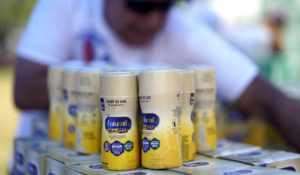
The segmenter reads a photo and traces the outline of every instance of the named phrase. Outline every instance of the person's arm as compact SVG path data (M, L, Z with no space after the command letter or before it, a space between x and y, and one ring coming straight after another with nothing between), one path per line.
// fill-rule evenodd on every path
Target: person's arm
M281 92L265 80L259 75L259 70L251 60L241 52L228 43L226 40L210 30L207 26L198 24L199 26L195 25L187 29L188 32L176 36L184 36L188 39L176 43L180 43L180 52L190 54L192 59L185 59L190 64L197 64L202 63L214 67L216 72L218 96L222 101L229 103L235 103L236 107L245 111L250 114L256 114L263 117L276 127L289 143L299 151L300 151L300 138L299 134L300 130L300 105L289 99Z
M14 93L14 97L15 103L18 108L23 110L30 109L43 109L47 110L49 108L49 104L47 86L47 66L43 65L30 61L26 59L18 58L16 62L15 69L15 76Z
M234 106L238 107L248 113L252 114L256 114L263 117L275 126L287 141L294 147L300 152L300 105L294 101L288 98L281 92L268 82L260 76L257 76L247 88L237 101Z
M72 26L74 17L72 14L74 1L64 0L65 1L57 0L41 0L38 1L32 13L16 51L16 56L17 58L15 70L15 76L14 97L16 106L21 109L48 109L49 104L48 100L47 83L47 65L52 65L60 63L69 58L71 48L72 34Z

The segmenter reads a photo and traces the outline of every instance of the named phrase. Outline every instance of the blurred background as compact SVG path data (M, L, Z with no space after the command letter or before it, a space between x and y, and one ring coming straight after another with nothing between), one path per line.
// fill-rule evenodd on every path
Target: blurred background
M298 32L300 27L300 0L191 0L187 1L181 1L177 6L182 9L184 16L203 19L215 30L250 57L259 67L262 73L267 79L285 92L289 97L297 100L300 99L300 92L299 88L300 80L300 33ZM19 119L17 110L14 105L13 100L14 63L15 59L14 52L31 11L37 0L0 0L0 95L1 99L0 103L1 107L0 114L0 174L7 174L8 159L13 147L13 139ZM219 137L223 137L268 148L275 148L279 149L292 150L275 130L257 116L253 117L246 116L239 111L231 110L227 105L220 102L217 107L218 127Z
M14 72L13 70L15 57L14 52L16 46L22 33L22 31L25 25L33 7L37 0L24 0L20 1L16 0L0 0L0 97L1 99L0 104L1 108L0 113L0 129L1 127L0 136L0 174L7 174L8 170L8 162L9 156L13 148L13 139L18 121L18 111L15 106L13 100L13 88Z

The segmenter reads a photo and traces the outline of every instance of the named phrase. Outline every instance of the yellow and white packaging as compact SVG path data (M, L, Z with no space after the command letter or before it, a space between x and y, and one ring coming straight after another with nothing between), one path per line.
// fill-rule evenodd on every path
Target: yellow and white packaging
M154 170L139 168L135 170L123 171L112 171L103 169L101 163L97 162L92 162L90 163L85 163L75 164L69 165L65 167L65 175L100 175L98 174L108 175L154 175L158 174L165 175L183 175L185 174L177 172L165 170Z
M76 164L81 163L96 162L100 162L100 155L96 154L80 154L73 151L64 151L66 152L52 153L47 155L46 158L45 163L46 161L46 166L45 170L47 175L60 175L64 174L64 170L66 165Z
M179 130L180 134L181 142L182 160L185 162L186 161L190 161L194 160L195 155L196 151L195 132L194 128L193 117L194 97L195 89L194 72L191 70L179 70L180 93L181 103L181 116L179 119L180 126Z
M52 145L50 144L46 146L38 147L32 146L34 147L29 147L27 151L28 160L27 165L26 174L30 175L34 174L37 175L41 175L45 174L45 159L48 153L49 154L55 152L63 152L69 150L66 148L62 147L62 143L59 144L61 145Z
M234 154L238 154L250 152L260 150L261 148L257 146L240 143L235 142L224 139L218 139L218 143L217 148L213 149L214 150L199 152L202 154L210 157L217 158L217 157L226 156Z
M101 149L102 165L104 169L113 170L128 170L138 168L140 165L140 153L138 133L137 120L138 105L137 78L136 74L126 72L113 72L111 73L103 73L100 77L100 87L99 91L100 99L100 105L102 117L102 140Z
M197 67L193 68L195 75L195 86L196 90L195 97L195 105L194 110L195 116L194 120L195 126L195 132L196 138L197 152L203 151L207 151L216 148L217 144L217 134L216 121L215 112L216 90L216 81L214 68L208 67L202 66L204 67Z
M236 162L223 160L210 158L205 156L196 155L195 160L190 162L186 162L181 166L176 168L172 168L171 170L177 172L179 172L187 174L196 174L215 175L222 175L227 171L232 171L236 169L240 169L247 168L250 166L245 164Z
M64 106L64 102L62 88L63 66L61 65L57 65L55 66L50 66L48 69L48 75L47 80L49 96L50 101L49 114L49 137L54 140L57 140L62 141L63 139L63 126Z
M49 138L49 115L47 111L46 113L48 114L44 115L43 116L43 112L39 117L33 119L33 128L32 126L33 137L39 139L46 138L44 139Z
M129 171L115 172L110 172L105 174L108 175L187 175L179 172L177 172L166 170L154 170L148 169L140 168L138 169ZM96 175L95 173L94 175Z
M27 156L26 152L27 146L34 140L30 138L15 138L14 143L14 162L12 174L25 174L26 168L26 164L28 156Z
M77 101L78 102L77 107L76 132L76 140L75 151L78 152L88 154L94 154L99 153L101 141L101 116L99 106L99 78L101 73L100 69L94 68L84 68L79 71L76 81Z
M281 170L275 169L263 167L251 167L247 168L235 170L232 170L226 171L219 175L245 175L243 174L250 175L294 175L299 174L291 171L283 170Z
M142 166L146 168L155 169L162 169L180 166L182 162L181 155L178 117L180 117L181 109L179 79L178 72L173 69L160 69L156 70L148 70L140 72L139 77L139 98L143 119L142 142Z
M49 139L42 139L22 138L16 138L14 141L14 157L13 174L28 174L27 169L28 171L28 162L30 162L35 159L33 159L28 153L29 149L36 149L57 148L61 148L62 144L61 142L48 140Z
M64 170L64 174L67 175L94 175L105 174L112 171L103 169L101 163L102 162L91 162L87 163L83 163L73 164L66 166L65 166ZM118 171L119 173L121 172L119 171Z
M257 166L281 169L285 169L293 171L300 172L300 154L292 153L283 151L267 150L259 150L257 151L249 152L247 153L237 154L221 157L229 160L233 160L242 162Z
M76 126L77 110L77 103L76 80L78 73L78 71L83 67L73 66L66 66L63 72L63 92L65 103L64 108L65 106L64 113L64 127L63 142L65 146L69 148L74 149L75 145L76 135L76 129L75 124Z

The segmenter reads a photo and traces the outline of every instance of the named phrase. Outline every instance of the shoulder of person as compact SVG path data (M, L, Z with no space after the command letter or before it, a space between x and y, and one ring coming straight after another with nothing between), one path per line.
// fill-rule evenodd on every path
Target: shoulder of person
M171 38L173 38L179 41L186 42L193 42L193 41L197 42L202 39L201 38L202 35L207 35L207 33L211 33L212 31L203 21L193 18L185 13L184 13L179 10L182 10L175 7L170 11L168 19L166 26L166 30L165 34L169 36Z

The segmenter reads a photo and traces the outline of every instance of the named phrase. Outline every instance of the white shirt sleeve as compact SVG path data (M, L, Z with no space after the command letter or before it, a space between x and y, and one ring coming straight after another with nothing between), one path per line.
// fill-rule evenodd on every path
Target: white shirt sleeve
M195 58L201 58L204 64L215 67L218 93L220 97L226 101L232 102L238 99L253 80L258 74L258 69L254 63L244 54L224 40L217 34L211 31L207 26L203 25L199 29L198 36L194 40L196 43L198 40L198 44L191 42L190 48L194 48Z
M53 64L60 62L67 59L68 57L70 47L72 22L70 17L71 17L68 0L39 0L36 5L32 13L16 51L16 56L35 62L46 65Z
M199 22L191 21L184 19L185 21L180 25L185 27L177 27L175 33L177 33L177 42L173 42L181 46L176 46L181 53L177 53L180 55L184 54L184 62L179 64L202 64L214 67L216 72L217 88L218 94L221 99L228 102L233 102L238 99L253 80L257 76L259 72L257 67L248 57L226 41L218 34L213 31L207 26L204 24ZM175 20L176 25L178 26L178 24Z

